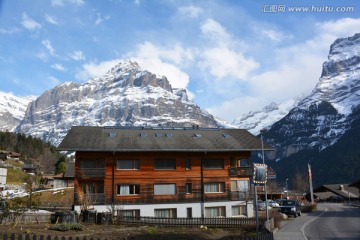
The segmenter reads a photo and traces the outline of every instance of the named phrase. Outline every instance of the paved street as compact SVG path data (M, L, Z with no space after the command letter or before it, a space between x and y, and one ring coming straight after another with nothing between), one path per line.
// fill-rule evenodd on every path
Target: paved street
M354 239L360 239L360 208L351 206L345 206L340 203L322 203L318 205L318 211L313 213L305 214L298 218L290 218L286 221L282 221L282 225L280 229L274 233L275 240L289 240L287 239L301 240L336 239L344 239L349 240Z

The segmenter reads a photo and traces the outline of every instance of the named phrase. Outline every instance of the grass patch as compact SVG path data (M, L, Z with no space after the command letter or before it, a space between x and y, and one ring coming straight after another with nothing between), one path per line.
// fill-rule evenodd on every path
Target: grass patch
M53 225L49 227L49 230L61 231L63 232L72 230L77 231L82 231L84 226L81 224L66 223L63 223L59 224Z

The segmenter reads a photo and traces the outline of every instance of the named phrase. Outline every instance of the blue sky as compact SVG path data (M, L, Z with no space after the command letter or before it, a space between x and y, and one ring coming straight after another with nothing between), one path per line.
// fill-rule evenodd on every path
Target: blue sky
M241 114L260 109L272 102L280 103L294 97L309 94L319 80L322 64L326 60L331 43L339 37L348 37L360 32L360 1L300 0L279 1L275 0L215 0L209 1L161 0L0 0L0 91L13 93L18 96L39 95L60 83L70 81L82 83L93 77L100 76L121 60L130 58L137 61L143 68L155 73L167 76L173 87L187 88L196 103L211 113L231 122Z

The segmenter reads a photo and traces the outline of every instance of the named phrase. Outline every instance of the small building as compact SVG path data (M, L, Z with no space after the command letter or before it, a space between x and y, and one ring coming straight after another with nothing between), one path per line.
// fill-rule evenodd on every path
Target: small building
M349 201L360 198L359 197L359 192L357 188L349 186L349 184L330 184L326 185L323 185L315 189L314 189L313 193L316 200L321 201L332 201L336 202Z
M260 151L262 147L261 140L242 129L198 128L160 128L138 127L91 127L79 126L72 127L58 147L58 151L75 151L74 209L79 211L90 205L94 210L106 212L110 204L117 204L121 206L121 213L128 216L183 217L215 217L254 216L253 205L253 195L250 189L250 179L253 170L250 161L251 151ZM273 150L266 142L263 150Z
M75 162L73 161L71 161L67 163L66 171L65 172L54 176L54 188L73 187L74 185L74 178L75 172L74 167L75 169Z

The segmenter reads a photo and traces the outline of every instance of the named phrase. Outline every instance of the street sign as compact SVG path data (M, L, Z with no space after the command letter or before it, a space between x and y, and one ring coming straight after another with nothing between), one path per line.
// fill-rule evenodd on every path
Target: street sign
M267 178L270 179L276 179L276 174L274 170L273 171L272 167L268 166L267 169Z

